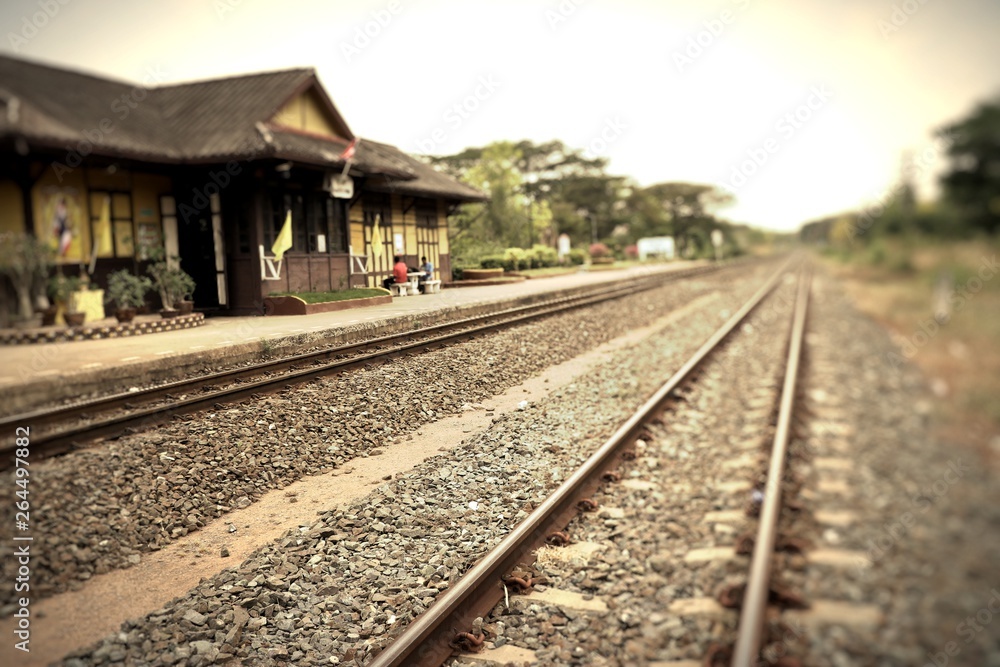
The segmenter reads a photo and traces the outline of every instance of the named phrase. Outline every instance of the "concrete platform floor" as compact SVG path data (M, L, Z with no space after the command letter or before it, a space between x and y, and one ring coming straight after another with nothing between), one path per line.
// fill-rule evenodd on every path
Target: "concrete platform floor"
M677 262L610 271L585 272L500 285L443 289L439 294L395 298L391 304L304 316L212 317L199 328L123 338L0 347L0 414L16 414L42 407L50 402L64 401L98 392L126 391L131 387L239 363L247 363L265 353L282 354L309 347L361 339L433 322L451 320L538 300L548 294L660 272L671 272L699 264L690 262Z

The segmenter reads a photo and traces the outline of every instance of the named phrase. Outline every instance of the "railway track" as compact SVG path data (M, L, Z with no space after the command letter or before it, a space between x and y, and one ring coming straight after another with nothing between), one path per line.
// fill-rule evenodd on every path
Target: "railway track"
M735 267L731 264L722 267L716 266L697 267L661 275L648 276L573 295L420 329L262 362L253 366L231 369L130 392L115 394L43 410L0 418L0 427L11 429L16 425L32 424L32 447L34 454L43 458L67 453L99 439L112 439L148 428L199 410L255 397L330 374L460 342L510 327L659 287L668 283ZM10 469L13 461L13 447L0 448L0 470Z
M779 284L791 264L790 259L765 282L749 300L720 327L631 417L543 502L520 523L504 540L477 562L471 570L439 596L429 610L409 624L405 631L369 664L373 667L391 667L399 665L441 665L457 650L474 650L484 643L483 633L474 631L476 620L486 616L508 593L508 588L530 589L534 583L528 575L535 551L547 543L558 543L566 538L561 532L574 516L593 509L592 493L603 484L616 478L614 469L634 456L634 446L649 422L657 417L682 386L693 378L707 358L727 339ZM753 655L759 648L763 607L747 607L744 613L746 639L739 642ZM798 358L804 327L804 308L807 303L808 282L800 279L799 300L792 334L799 341L789 343L789 357ZM762 582L752 584L753 591L763 585L765 603L768 589L767 570L755 565L751 580L764 578ZM782 399L784 427L778 429L782 442L786 442L791 401ZM794 378L798 368L791 364L787 370L793 379L786 381L786 390L794 391ZM767 532L757 543L762 553L769 548ZM741 666L755 664L741 657L732 664ZM760 605L756 592L746 597L755 605ZM774 531L772 519L761 529ZM754 560L770 563L766 554Z

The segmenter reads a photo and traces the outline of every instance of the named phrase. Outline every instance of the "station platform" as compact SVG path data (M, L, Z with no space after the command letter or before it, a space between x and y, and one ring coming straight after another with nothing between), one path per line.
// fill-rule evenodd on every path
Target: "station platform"
M541 301L558 292L570 292L594 285L656 273L676 271L698 265L703 262L675 262L601 271L581 271L572 274L494 285L447 288L438 293L394 298L392 303L326 313L295 316L211 317L200 327L132 337L0 347L0 415L24 414L53 404L82 399L92 394L120 392L240 364L248 364L267 356L284 356L316 347L344 344L428 325L441 323Z

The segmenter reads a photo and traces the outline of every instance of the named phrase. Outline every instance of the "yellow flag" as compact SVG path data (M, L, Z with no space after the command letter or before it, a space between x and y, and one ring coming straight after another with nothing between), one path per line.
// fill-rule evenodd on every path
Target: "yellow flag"
M383 243L379 226L380 220L380 216L376 214L372 230L370 243L371 253L371 260L370 271L380 271L382 262L383 251L382 247Z
M289 209L284 223L271 249L277 261L282 259L285 252L292 247L292 221L291 212Z

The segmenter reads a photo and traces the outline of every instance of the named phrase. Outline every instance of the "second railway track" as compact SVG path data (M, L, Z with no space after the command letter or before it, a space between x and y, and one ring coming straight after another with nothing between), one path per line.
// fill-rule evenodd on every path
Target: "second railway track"
M261 362L253 365L180 380L135 391L113 394L42 410L0 418L0 428L13 428L17 425L34 424L32 444L36 455L49 456L62 454L99 439L115 438L140 429L145 429L192 412L278 390L295 383L303 382L328 374L469 339L479 335L579 308L583 308L660 286L670 282L735 268L729 265L699 267L643 277L565 297L558 297L536 304L516 307L411 331ZM11 468L13 449L0 449L0 470Z

